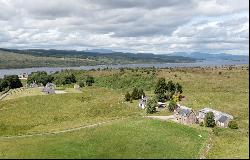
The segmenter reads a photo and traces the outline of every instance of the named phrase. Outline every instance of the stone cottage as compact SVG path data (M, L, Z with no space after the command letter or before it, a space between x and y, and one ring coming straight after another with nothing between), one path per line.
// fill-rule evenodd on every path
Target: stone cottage
M182 106L178 105L176 109L174 111L174 118L177 122L185 124L193 124L197 122L197 118L196 115L192 109L185 106Z
M206 114L209 112L213 112L214 116L215 116L214 119L217 126L223 127L227 127L229 122L229 121L233 119L233 116L219 111L209 108L205 108L200 110L199 111L198 117L199 123L202 122L204 123L204 119Z
M55 85L52 83L47 83L45 87L43 88L42 92L43 92L47 94L55 94Z

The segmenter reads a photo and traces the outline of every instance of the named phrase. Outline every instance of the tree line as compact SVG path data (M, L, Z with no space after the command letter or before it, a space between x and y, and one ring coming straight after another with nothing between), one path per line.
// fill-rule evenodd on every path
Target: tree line
M0 92L4 91L8 91L9 89L13 89L22 87L23 86L18 76L16 75L7 75L2 79L0 79Z
M48 83L54 83L57 85L61 85L72 84L77 83L80 87L84 87L85 85L90 86L92 86L95 81L93 76L89 76L83 77L78 80L77 80L75 75L72 73L68 71L62 72L56 72L53 74L47 74L47 72L43 71L39 71L37 72L33 72L28 76L27 83L28 85L32 83L41 84L44 86Z
M143 89L137 89L137 87L135 87L132 92L131 95L128 91L125 95L125 101L128 101L137 100L141 98L143 97L141 96L145 97L145 91L144 93Z
M152 113L156 112L157 102L163 102L170 101L168 105L168 110L172 112L176 109L177 105L177 102L181 100L184 96L180 95L183 93L183 86L178 83L179 82L175 83L171 80L167 82L165 78L159 78L156 84L154 92L155 93L155 97L154 98L149 100L147 104L146 112L148 113Z

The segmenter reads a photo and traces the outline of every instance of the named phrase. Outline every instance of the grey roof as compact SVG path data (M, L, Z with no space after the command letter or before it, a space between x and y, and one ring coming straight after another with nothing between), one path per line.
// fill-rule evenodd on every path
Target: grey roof
M226 122L226 121L230 118L224 115L223 115L217 120L222 123Z
M180 107L176 109L178 110L176 110L179 115L185 116L185 117L190 115L191 112L192 114L192 109L184 106L178 106Z
M47 87L51 88L55 87L55 84L51 83L47 83L45 87Z
M213 112L215 117L215 120L217 120L222 116L229 117L227 118L233 119L233 116L219 111L209 108L205 108L198 111L201 112L205 114L209 112Z

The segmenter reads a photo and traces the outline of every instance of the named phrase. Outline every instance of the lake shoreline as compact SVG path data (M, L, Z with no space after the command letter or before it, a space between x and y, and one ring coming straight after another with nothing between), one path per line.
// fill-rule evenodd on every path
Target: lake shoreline
M93 65L74 67L42 67L22 68L18 68L12 69L14 68L4 69L0 69L0 78L4 77L4 75L17 75L25 73L29 74L32 72L41 71L45 71L48 73L53 73L57 71L66 70L64 69L82 70L103 69L107 68L109 69L130 68L149 68L153 67L158 68L179 68L202 67L214 67L238 65L249 65L249 61L239 61L219 60L213 61L209 60L206 60L202 61L193 62L177 63L146 63L126 64L121 64L97 65Z

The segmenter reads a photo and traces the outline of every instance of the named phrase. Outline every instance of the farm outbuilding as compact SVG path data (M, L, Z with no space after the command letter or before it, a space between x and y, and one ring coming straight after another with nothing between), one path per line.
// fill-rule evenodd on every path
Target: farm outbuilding
M47 83L45 87L43 88L42 92L43 92L47 94L55 94L55 85L52 83Z
M185 106L181 106L179 105L174 111L174 117L177 122L185 124L193 124L197 122L197 118L196 115L192 109Z
M221 127L227 127L229 122L229 121L233 119L233 116L219 111L209 108L205 108L201 110L199 110L199 113L198 118L199 122L204 122L205 115L209 112L213 112L214 116L214 118L216 125L220 126Z

